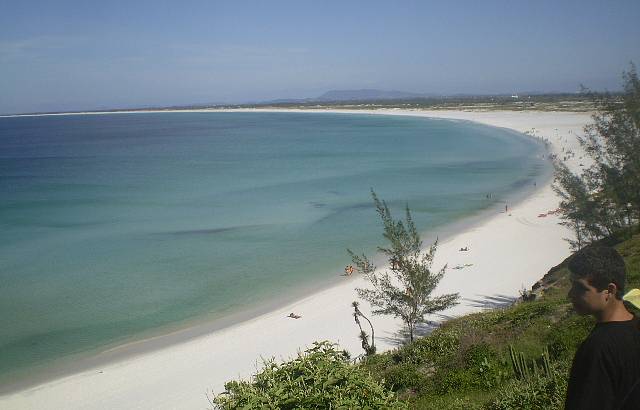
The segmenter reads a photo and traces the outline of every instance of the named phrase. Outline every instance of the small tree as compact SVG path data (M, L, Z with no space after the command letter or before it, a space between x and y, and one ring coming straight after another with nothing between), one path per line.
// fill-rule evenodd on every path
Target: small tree
M406 207L405 221L394 220L386 203L380 200L372 189L372 197L379 215L384 225L384 236L389 242L389 246L377 248L387 257L391 268L384 272L376 272L376 268L364 254L358 255L347 249L353 262L371 283L372 289L357 289L358 295L374 307L373 314L392 315L402 319L408 329L410 341L413 341L416 326L425 321L425 316L448 308L458 303L459 295L455 293L432 297L431 294L445 273L446 265L435 273L431 269L437 246L437 241L426 251L422 251L422 242L411 216L410 209Z

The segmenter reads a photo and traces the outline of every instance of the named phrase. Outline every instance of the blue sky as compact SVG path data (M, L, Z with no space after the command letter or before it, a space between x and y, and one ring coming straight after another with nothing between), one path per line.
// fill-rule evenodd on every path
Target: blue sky
M313 97L332 89L374 88L445 94L466 93L507 93L527 91L576 91L581 83L593 89L619 89L622 70L628 69L630 60L640 65L640 0L592 1L392 1L277 1L101 1L54 1L5 2L0 13L0 113L89 109L219 102L241 102L278 98Z

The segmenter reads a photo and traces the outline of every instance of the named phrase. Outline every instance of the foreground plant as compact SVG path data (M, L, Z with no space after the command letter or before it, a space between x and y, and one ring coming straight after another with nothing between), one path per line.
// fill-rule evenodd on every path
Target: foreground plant
M459 298L458 293L430 296L446 272L446 265L436 272L431 270L437 246L437 241L426 251L422 251L422 241L413 221L407 205L405 220L394 220L386 203L380 200L372 189L372 197L379 215L384 225L384 236L389 242L389 246L377 248L388 258L390 269L384 272L376 272L376 268L364 254L358 255L347 249L353 262L371 283L372 289L357 289L358 295L374 307L373 314L392 315L402 319L408 329L410 341L414 341L414 334L417 325L426 321L425 316L456 305Z
M292 409L296 408L315 409L343 408L347 409L364 408L386 408L403 409L407 406L398 401L394 393L386 389L379 383L362 367L351 365L347 354L328 341L314 343L313 347L289 362L278 364L271 360L264 363L264 368L250 381L232 381L225 384L225 392L213 398L212 404L221 409Z
M546 370L521 379L517 379L502 387L497 393L495 398L486 406L490 410L516 410L520 409L543 410L561 409L564 408L564 400L567 386L566 369L561 367L560 369L552 368Z

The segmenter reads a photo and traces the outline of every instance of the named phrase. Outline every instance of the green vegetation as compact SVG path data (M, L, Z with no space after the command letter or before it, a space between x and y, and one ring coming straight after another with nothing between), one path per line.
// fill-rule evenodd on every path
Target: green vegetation
M350 409L406 408L405 404L399 401L393 393L382 387L363 367L350 365L347 354L328 342L316 342L313 347L290 362L278 364L273 361L266 362L262 371L255 376L253 382L232 381L225 384L226 392L214 398L211 403L223 409L301 409L323 409L327 408Z
M357 110L388 109L429 110L490 111L536 111L551 112L555 111L570 112L591 112L596 108L591 97L583 93L553 93L551 94L523 94L515 98L510 95L476 95L442 96L407 99L397 99L337 101L325 101L311 100L284 102L269 102L254 104L233 104L162 106L150 106L135 108L100 110L89 110L83 112L106 112L159 111L217 110L254 108L267 109L291 109L314 110L332 109ZM54 114L62 112L34 112L28 114Z
M577 238L571 241L574 248L580 249L584 244L610 236L614 232L625 230L631 235L640 218L640 80L632 64L630 71L623 74L623 95L614 97L610 95L595 96L594 100L597 110L593 117L594 122L585 128L585 137L579 139L580 144L593 163L579 175L575 175L564 163L557 162L554 189L561 197L560 207L564 224L572 228Z
M471 110L494 111L541 111L588 112L593 111L595 107L591 98L587 95L580 93L560 93L558 94L528 94L520 95L516 98L509 95L444 96L423 98L346 101L324 101L290 102L241 105L231 105L221 106L216 108L260 108L303 109L307 110L320 109L342 109L355 110L388 109L398 108L403 109L432 110Z
M340 408L366 408L467 409L560 409L563 405L569 368L577 347L588 334L594 323L593 318L575 315L566 295L570 285L565 261L548 273L534 288L535 299L527 302L522 301L506 309L498 309L472 314L447 322L427 336L392 351L366 357L357 364L349 364L342 354L324 342L290 362L278 365L270 361L252 382L229 382L226 387L229 392L217 397L216 402L223 408ZM628 287L640 287L640 233L624 240L622 235L608 239L626 260Z
M445 294L434 297L430 295L444 275L446 266L434 273L431 269L437 246L437 240L426 252L422 251L422 241L413 221L407 205L405 213L405 220L394 220L386 203L379 200L372 189L372 197L384 227L384 237L389 243L389 247L379 247L378 250L388 258L391 274L387 271L380 273L365 255L357 255L348 250L353 262L370 283L372 288L357 289L359 297L367 301L374 307L373 314L390 315L402 319L408 330L410 342L414 340L414 333L417 325L425 321L425 315L444 310L457 304L458 294Z

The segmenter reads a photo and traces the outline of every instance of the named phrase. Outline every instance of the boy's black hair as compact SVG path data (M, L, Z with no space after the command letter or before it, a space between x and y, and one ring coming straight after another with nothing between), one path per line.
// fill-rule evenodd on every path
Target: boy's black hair
M576 252L570 260L568 266L573 278L586 279L594 287L599 291L605 290L609 283L614 283L617 287L616 298L621 300L624 294L624 289L626 274L626 270L624 260L621 256L614 248L606 246L589 246L577 252Z

